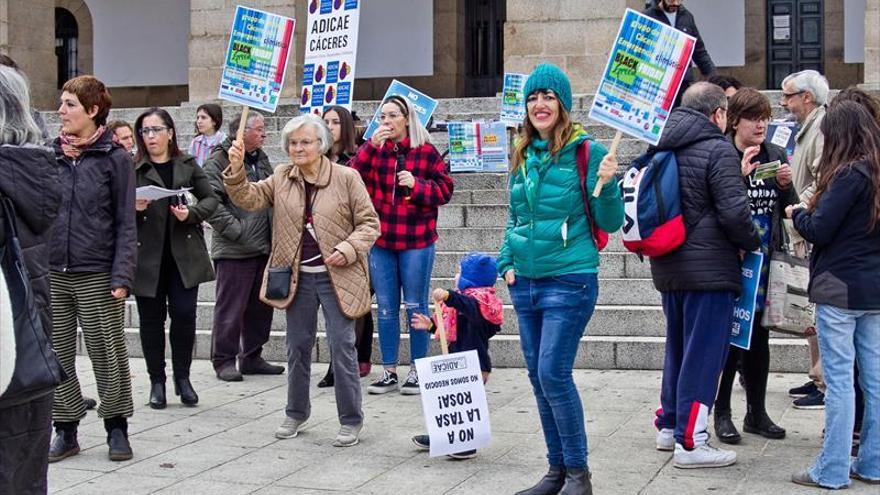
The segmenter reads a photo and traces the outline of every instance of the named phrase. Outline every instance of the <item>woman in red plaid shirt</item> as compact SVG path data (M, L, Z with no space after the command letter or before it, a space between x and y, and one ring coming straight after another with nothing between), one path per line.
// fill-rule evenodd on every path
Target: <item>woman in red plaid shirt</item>
M413 365L403 384L398 388L397 368L400 337L399 309L402 289L408 322L415 313L428 314L428 294L435 253L434 244L438 237L436 227L438 208L449 201L453 192L453 181L440 154L429 141L429 136L406 98L394 94L383 101L380 113L380 125L369 140L361 146L349 165L360 172L380 219L381 236L370 252L370 274L377 297L379 340L384 370L383 375L368 387L368 393L382 394L399 388L403 395L419 394L418 378ZM410 346L411 362L427 355L429 340L428 332L410 327Z

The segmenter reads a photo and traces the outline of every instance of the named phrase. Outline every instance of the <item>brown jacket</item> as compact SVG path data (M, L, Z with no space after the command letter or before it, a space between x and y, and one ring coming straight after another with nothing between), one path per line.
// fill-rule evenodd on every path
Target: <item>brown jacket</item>
M357 171L331 162L322 156L313 202L313 220L321 253L325 259L336 250L343 254L348 264L344 267L326 266L342 312L349 318L355 319L369 312L371 303L368 263L368 251L380 234L378 218L363 182ZM229 167L224 171L223 176L228 196L240 208L251 211L274 206L272 230L272 249L261 289L261 300L274 308L285 309L292 303L297 290L305 208L305 193L302 175L298 167L290 164L278 167L272 176L255 183L248 182L243 168L233 174ZM292 266L291 284L288 298L282 300L266 299L266 291L268 268Z

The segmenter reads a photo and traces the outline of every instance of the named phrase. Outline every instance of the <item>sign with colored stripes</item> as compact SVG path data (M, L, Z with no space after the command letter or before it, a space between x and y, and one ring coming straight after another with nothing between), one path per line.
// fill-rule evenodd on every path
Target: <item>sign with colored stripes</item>
M658 142L686 72L690 67L695 38L631 9L627 8L589 114L590 118L654 145Z
M303 81L300 94L300 109L302 113L312 112L321 115L325 107L338 105L350 110L352 103L359 21L359 0L309 0L306 42L303 69Z
M451 172L505 172L508 168L508 152L506 127L503 122L450 122L447 126L449 149L449 160Z
M287 64L293 43L293 36L295 21L290 18L238 5L236 9L220 85L219 98L265 111L274 113L278 104L283 85Z

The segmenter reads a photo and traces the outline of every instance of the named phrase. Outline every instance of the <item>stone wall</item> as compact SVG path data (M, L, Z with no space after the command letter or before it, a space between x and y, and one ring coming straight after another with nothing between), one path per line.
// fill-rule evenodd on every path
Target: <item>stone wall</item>
M870 89L880 90L880 0L867 0L866 14L865 19L865 46L864 85Z
M844 63L844 4L842 0L837 1L825 0L824 5L825 12L824 19L824 73L829 81L831 88L842 89L863 82L863 70L864 64L850 64Z
M189 100L199 102L209 101L217 98L222 69L235 9L239 4L295 18L296 9L294 3L289 0L190 0L190 21L191 29L189 45ZM289 65L281 98L294 99L298 93L295 69ZM298 20L296 28L300 29ZM304 3L298 0L297 4Z
M645 6L643 0L550 0L539 2L528 0L508 0L504 40L505 72L517 72L528 73L540 62L551 62L561 67L570 76L574 93L594 93L602 74L625 8L640 10Z
M57 64L54 49L54 21L46 22L48 12L50 19L54 19L55 0L0 0L0 51L11 57L29 77L34 108L45 110L54 108L57 94L56 81Z

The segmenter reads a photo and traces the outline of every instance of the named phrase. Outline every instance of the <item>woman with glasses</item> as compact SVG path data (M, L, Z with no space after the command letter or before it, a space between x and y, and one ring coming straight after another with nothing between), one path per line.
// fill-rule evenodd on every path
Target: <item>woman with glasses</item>
M346 166L357 149L355 142L357 133L352 115L346 108L339 106L330 106L325 109L322 117L331 132L333 143L324 155L332 162ZM364 377L370 374L374 325L372 313L368 312L356 321L355 332L360 376ZM334 387L333 367L331 362L325 375L316 385L320 388Z
M188 195L180 194L153 201L139 199L136 203L138 235L138 261L134 287L140 323L140 338L151 384L149 406L154 409L166 408L165 380L165 320L169 315L171 320L169 335L175 391L185 406L196 406L198 397L189 379L195 337L198 284L214 280L214 272L207 251L201 223L212 215L218 203L206 176L193 157L183 153L178 148L174 123L171 117L165 110L154 107L141 114L135 122L135 129L138 153L135 168L138 187L151 185L173 190L188 189L197 200L196 204L187 204Z
M349 165L360 172L380 219L382 234L370 254L370 273L378 304L379 343L384 371L382 376L369 386L368 393L382 394L399 389L403 395L419 394L418 377L413 363L403 384L399 387L397 371L400 336L399 310L402 291L409 323L415 313L428 314L428 294L435 253L435 243L438 237L436 226L439 207L449 201L453 192L453 181L438 151L429 141L429 136L406 98L394 94L383 101L380 111L380 124L368 141L359 148ZM410 326L410 363L427 355L429 343L428 331L415 329Z
M317 115L305 114L291 120L283 127L281 144L289 154L292 163L277 168L272 176L258 182L250 182L243 167L244 145L236 140L229 152L230 165L223 175L227 194L238 207L251 211L273 207L272 249L261 291L261 300L275 308L287 310L288 393L285 420L275 433L276 438L286 439L296 437L311 414L309 394L311 355L316 340L318 307L322 307L328 344L333 357L334 388L340 429L333 443L337 448L356 445L363 425L362 399L355 346L355 320L370 311L371 300L367 267L367 253L379 234L378 218L361 179L355 171L333 163L324 155L333 143L329 129Z
M787 432L774 423L767 413L765 402L770 363L769 330L761 325L768 279L770 253L783 249L784 237L782 222L785 207L798 203L797 193L792 185L792 172L784 149L765 142L767 127L771 114L770 102L762 93L752 88L743 88L730 97L728 111L728 136L741 158L741 171L747 190L753 220L762 239L761 248L765 261L761 271L753 321L750 349L746 350L731 346L716 398L714 412L715 432L721 442L737 445L742 439L732 421L731 396L737 364L741 359L747 402L747 411L743 420L744 431L771 439L783 439ZM757 165L778 161L781 165L774 177L764 179L756 178Z
M54 393L53 417L56 434L48 453L48 462L57 462L80 452L76 430L86 410L76 372L77 327L81 327L87 351L93 367L100 403L98 414L104 422L111 461L131 460L132 454L127 431L127 418L133 415L129 361L124 334L125 300L134 285L137 234L135 222L135 181L130 154L113 140L113 132L105 127L112 102L110 93L102 82L92 76L80 76L66 82L62 89L59 113L61 132L53 144L63 192L60 216L53 225L50 271L53 343L68 379L61 383Z

